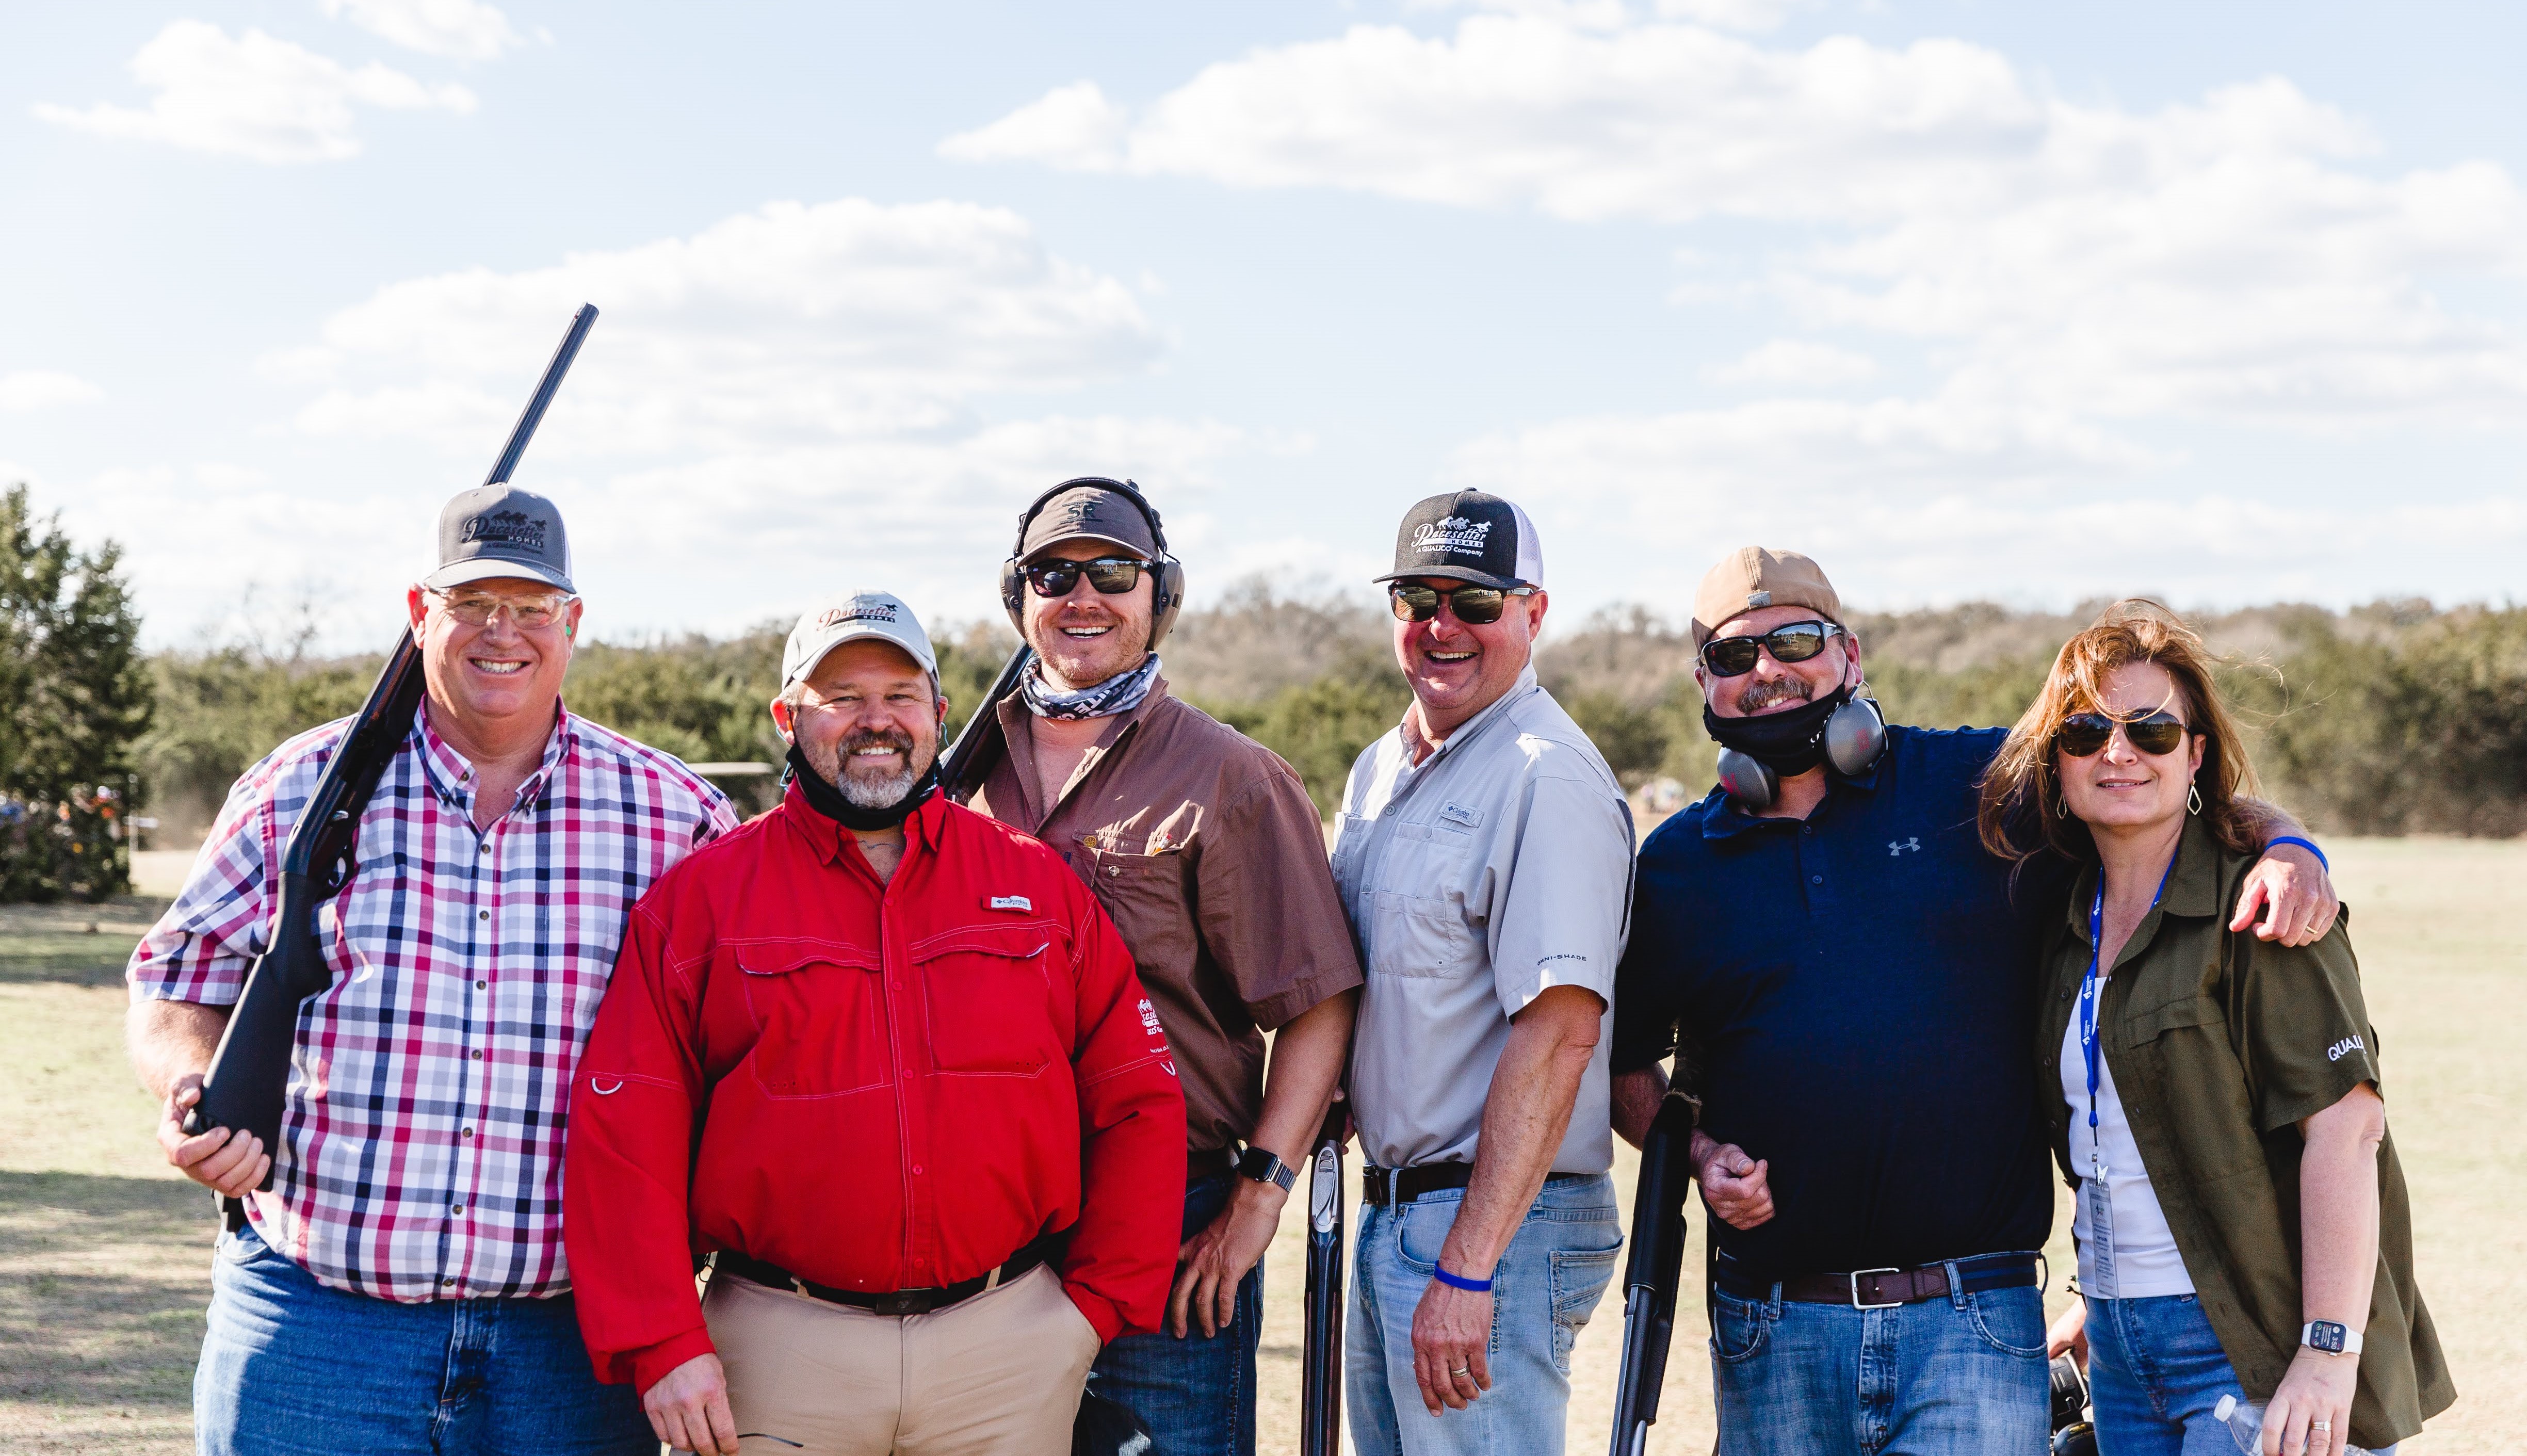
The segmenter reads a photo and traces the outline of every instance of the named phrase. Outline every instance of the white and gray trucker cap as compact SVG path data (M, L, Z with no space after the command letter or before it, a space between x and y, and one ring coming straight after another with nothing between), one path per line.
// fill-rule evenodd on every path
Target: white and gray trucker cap
M861 589L835 597L803 613L789 636L784 652L782 692L808 676L832 650L851 640L877 637L905 650L937 682L937 660L925 630L907 605L889 592Z

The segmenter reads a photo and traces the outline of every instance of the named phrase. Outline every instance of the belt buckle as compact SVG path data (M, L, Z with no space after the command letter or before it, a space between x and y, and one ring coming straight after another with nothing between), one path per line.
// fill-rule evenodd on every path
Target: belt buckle
M1907 1301L1899 1299L1881 1303L1865 1304L1859 1298L1858 1280L1863 1277L1880 1274L1904 1273L1901 1269L1891 1267L1853 1272L1846 1276L1850 1282L1850 1306L1857 1310L1870 1310L1899 1307Z

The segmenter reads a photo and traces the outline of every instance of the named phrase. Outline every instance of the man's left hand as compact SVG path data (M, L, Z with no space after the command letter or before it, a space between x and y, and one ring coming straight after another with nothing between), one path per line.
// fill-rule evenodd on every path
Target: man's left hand
M2336 1355L2302 1347L2290 1365L2265 1411L2261 1448L2265 1456L2339 1456L2348 1442L2349 1413L2357 1382L2358 1357ZM2326 1429L2316 1429L2317 1422L2326 1422Z
M2252 927L2258 938L2297 948L2315 942L2330 929L2341 906L2327 871L2315 856L2296 844L2270 847L2246 875L2230 931L2243 931Z
M1178 1271L1169 1300L1166 1328L1177 1338L1185 1338L1190 1323L1207 1340L1233 1322L1239 1286L1271 1243L1288 1193L1276 1186L1236 1174L1236 1188L1228 1208L1180 1247Z
M1444 1409L1465 1409L1492 1384L1485 1360L1494 1313L1494 1296L1489 1292L1468 1291L1444 1284L1434 1278L1427 1284L1414 1316L1412 1337L1416 1377L1424 1404L1434 1418Z

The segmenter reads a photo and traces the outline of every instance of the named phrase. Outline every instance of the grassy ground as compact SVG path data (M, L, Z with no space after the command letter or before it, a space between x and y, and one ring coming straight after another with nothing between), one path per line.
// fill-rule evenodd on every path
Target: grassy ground
M134 898L101 907L0 908L0 1451L180 1452L190 1449L187 1391L206 1292L213 1222L206 1195L168 1174L149 1136L155 1111L135 1088L121 1054L121 961L162 902ZM2508 1035L2527 986L2527 843L2348 841L2334 848L2391 1082L2388 1095L2417 1212L2420 1280L2455 1369L2461 1401L2407 1449L2435 1454L2514 1450L2513 1414L2527 1409L2527 1329L2514 1315L2527 1293L2527 1071ZM1270 1260L1261 1388L1264 1450L1295 1450L1303 1240L1295 1203ZM1684 1300L1655 1453L1708 1450L1712 1432L1704 1328L1696 1300ZM1584 1455L1605 1445L1620 1337L1620 1307L1609 1298L1575 1352L1570 1450ZM1634 1171L1626 1158L1615 1175L1627 1203ZM148 865L152 889L183 864ZM2058 1218L2054 1269L2070 1268L2062 1243Z

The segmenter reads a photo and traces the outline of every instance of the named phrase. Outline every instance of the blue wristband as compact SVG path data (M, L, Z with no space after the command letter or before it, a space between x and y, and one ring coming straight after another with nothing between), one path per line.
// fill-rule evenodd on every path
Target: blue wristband
M2320 848L2311 840L2297 836L2281 836L2268 841L2265 846L2267 852L2280 845L2295 845L2303 848L2318 858L2321 866L2330 874L2330 862Z
M1470 1279L1451 1274L1442 1267L1434 1266L1434 1277L1447 1286L1471 1292L1490 1292L1493 1287L1493 1279Z

